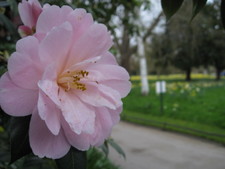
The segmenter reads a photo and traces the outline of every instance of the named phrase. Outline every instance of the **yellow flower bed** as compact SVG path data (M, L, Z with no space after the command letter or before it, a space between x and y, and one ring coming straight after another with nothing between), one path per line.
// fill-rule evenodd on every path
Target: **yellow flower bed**
M160 79L167 80L171 80L175 79L177 80L181 80L185 79L185 74L172 74L170 75L162 75L161 74ZM215 77L216 76L204 74L191 74L191 78L194 79L214 79ZM149 75L148 78L148 80L157 80L160 78L156 75ZM138 75L133 75L132 77L131 75L131 80L138 81L136 80L141 80L140 76Z

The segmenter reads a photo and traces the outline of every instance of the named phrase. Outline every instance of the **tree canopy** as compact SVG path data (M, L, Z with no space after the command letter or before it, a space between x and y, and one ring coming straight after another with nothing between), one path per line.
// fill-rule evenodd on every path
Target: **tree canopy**
M220 4L217 0L216 2L207 4L200 14L190 23L188 15L191 7L187 0L185 1L182 6L180 11L165 25L165 32L155 35L152 42L152 53L157 63L168 63L173 65L186 73L186 80L191 80L190 74L192 69L201 66L207 69L207 67L211 66L215 67L216 73L217 74L216 79L220 79L220 75L221 71L225 69L225 55L224 57L225 50L224 46L225 40L225 33L222 25L220 21ZM160 41L164 41L160 43Z

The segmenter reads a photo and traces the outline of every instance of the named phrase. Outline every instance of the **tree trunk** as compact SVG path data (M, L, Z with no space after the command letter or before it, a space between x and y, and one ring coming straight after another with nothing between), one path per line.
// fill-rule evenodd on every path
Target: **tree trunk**
M221 79L220 76L221 70L217 68L216 69L216 79L217 81Z
M140 67L141 83L141 91L142 95L146 95L145 96L149 94L149 88L148 79L147 68L146 59L147 58L144 57L140 58Z
M121 56L121 66L123 66L130 74L130 62L131 54L130 49L131 51L130 42L130 37L127 25L124 25L123 31L122 42L119 47L119 49Z
M122 54L124 53L120 54L122 55L121 66L125 68L129 73L131 73L130 70L130 56L126 54Z
M138 54L140 58L140 68L141 84L141 91L142 95L148 95L149 93L149 89L148 80L147 75L148 77L147 64L147 63L145 55L145 50L143 41L141 37L138 37Z
M188 81L191 81L191 68L190 68L186 70L186 79L184 80Z

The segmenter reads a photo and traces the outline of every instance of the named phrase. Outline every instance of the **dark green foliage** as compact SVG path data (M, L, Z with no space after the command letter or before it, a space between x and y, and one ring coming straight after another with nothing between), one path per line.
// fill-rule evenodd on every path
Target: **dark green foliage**
M31 154L27 155L25 154L30 153L29 144L25 145L27 143L26 134L27 134L25 131L27 127L28 123L30 117L20 118L15 118L11 119L11 117L7 115L2 111L0 113L0 168L3 169L53 169L57 169L53 166L55 166L54 161L47 159L41 159ZM11 165L10 161L13 162ZM11 141L11 145L10 147L10 143ZM12 157L11 159L11 155L12 153ZM19 123L21 122L22 124ZM11 154L10 152L11 149Z
M216 1L212 3L207 4L193 21L189 24L189 17L187 17L191 8L190 2L189 4L188 1L184 1L183 5L180 10L169 23L167 23L165 28L165 32L158 34L154 35L153 40L151 46L151 54L154 58L154 62L157 69L157 73L159 73L158 69L164 69L167 65L171 66L171 65L185 72L187 81L191 80L190 75L193 68L197 68L203 66L206 70L210 65L215 67L217 76L216 79L219 80L221 71L225 69L225 50L224 46L225 40L224 38L225 34L222 24L220 22L220 4ZM203 1L202 4L203 7Z
M177 15L175 15L173 19L165 25L165 31L160 34L154 35L152 43L152 55L154 55L156 67L157 69L157 73L160 73L166 66L171 65L179 69L180 69L186 73L186 79L187 81L191 80L190 77L191 70L194 66L198 66L199 60L197 56L196 49L197 38L195 38L195 34L196 34L194 30L196 25L195 22L189 25L189 17L186 17L190 11L191 5L186 1L184 1L183 5Z
M6 166L10 160L10 147L8 143L9 143L9 139L8 134L0 124L0 151L1 149L0 154L0 168L4 168L4 166Z
M0 5L3 5L1 6L0 7L0 29L2 33L1 32L0 42L9 43L14 43L19 39L19 35L17 31L17 26L19 25L15 25L15 24L13 21L17 20L15 19L18 15L17 5L17 1L13 0L9 0L7 1L3 1Z
M10 18L8 18L3 14L0 13L0 20L2 25L6 27L6 28L13 36L17 36L18 35L17 32L16 26L8 19Z
M221 18L223 25L224 28L225 26L225 0L221 0L221 5L220 10L221 14Z
M178 10L181 6L184 0L175 0L177 1L171 0L161 0L161 2L162 8L166 16L167 20L169 20Z
M152 58L151 63L152 61L152 65L153 63L155 67L154 70L157 74L161 74L166 73L168 72L166 68L170 66L171 62L171 54L173 51L173 50L170 45L174 42L172 39L168 38L167 34L166 33L164 34L154 34L152 39L151 48L150 54L149 54Z
M56 163L58 167L58 169L86 169L87 160L86 153L87 152L76 150L78 149L72 148L70 150L63 158L59 159L56 160Z
M107 159L105 155L97 149L95 148L90 149L87 153L88 159L87 165L87 169L119 169L119 167L114 165L108 160Z
M30 116L25 116L27 117L13 117L11 118L10 127L10 136L11 154L11 163L12 163L24 156L32 152L32 151L29 145L29 138L28 133L30 120Z
M7 2L13 14L13 16L14 16L18 15L18 2L20 1L16 0L8 0L5 2Z
M198 27L197 31L199 32L198 35L199 44L197 45L198 49L198 57L202 59L201 62L204 66L208 66L211 65L215 67L217 76L216 79L219 80L221 71L225 69L225 55L224 57L225 50L224 46L225 40L224 38L225 34L222 24L220 21L220 12L219 7L220 9L220 5L216 0L213 4L207 5L205 7L201 14L200 13L199 18L202 18L201 22Z

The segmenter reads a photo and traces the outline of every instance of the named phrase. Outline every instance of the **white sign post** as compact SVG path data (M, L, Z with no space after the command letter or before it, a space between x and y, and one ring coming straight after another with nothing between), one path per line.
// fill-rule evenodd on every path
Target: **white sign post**
M159 94L160 94L160 112L162 116L163 113L163 93L166 93L166 82L164 81L157 81L156 84L156 93Z
M164 81L157 81L156 84L156 93L159 94L167 92L166 91L166 82Z

